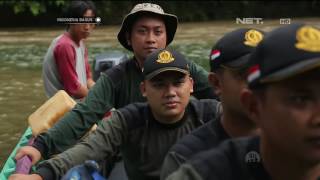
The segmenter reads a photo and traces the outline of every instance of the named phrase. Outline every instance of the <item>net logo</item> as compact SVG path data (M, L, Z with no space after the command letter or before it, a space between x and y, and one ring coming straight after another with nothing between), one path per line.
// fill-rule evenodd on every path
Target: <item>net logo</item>
M263 24L263 18L236 18L236 24L244 24L248 25L257 24Z

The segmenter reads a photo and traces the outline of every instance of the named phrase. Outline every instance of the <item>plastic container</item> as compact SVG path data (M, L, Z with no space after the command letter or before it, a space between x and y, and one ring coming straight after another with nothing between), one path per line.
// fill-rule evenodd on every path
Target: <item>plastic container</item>
M28 122L32 130L33 137L41 133L46 131L54 125L65 113L69 111L74 107L76 103L65 91L61 90L60 89L57 93L48 100L33 113L28 117Z

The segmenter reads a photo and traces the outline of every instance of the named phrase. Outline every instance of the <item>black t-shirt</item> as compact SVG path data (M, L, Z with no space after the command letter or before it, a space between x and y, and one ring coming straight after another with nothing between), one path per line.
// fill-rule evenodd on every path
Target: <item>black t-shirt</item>
M272 180L266 171L263 166L262 159L260 154L259 147L260 141L258 137L243 138L233 139L227 140L220 144L217 148L202 152L192 158L188 163L181 166L182 167L167 179L172 179L177 180L182 179L186 180L190 179L203 180L269 180Z
M230 138L230 137L225 131L221 123L221 117L220 119L221 112L216 114L220 114L215 120L211 121L195 130L190 134L186 136L182 139L175 145L171 148L165 159L162 169L161 174L161 179L164 179L177 169L184 163L192 157L202 151L208 150L217 146L223 141Z

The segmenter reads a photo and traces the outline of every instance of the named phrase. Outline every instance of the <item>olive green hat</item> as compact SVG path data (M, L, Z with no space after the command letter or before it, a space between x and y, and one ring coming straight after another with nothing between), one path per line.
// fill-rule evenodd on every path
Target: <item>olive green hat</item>
M125 16L122 23L120 30L117 37L121 45L127 49L131 51L132 51L132 48L127 42L126 34L130 28L133 24L133 22L132 21L136 19L136 17L146 13L152 13L160 16L163 17L166 26L167 40L167 45L171 43L174 37L177 28L178 20L177 16L171 14L165 13L161 7L160 5L149 3L142 3L134 6L130 13Z

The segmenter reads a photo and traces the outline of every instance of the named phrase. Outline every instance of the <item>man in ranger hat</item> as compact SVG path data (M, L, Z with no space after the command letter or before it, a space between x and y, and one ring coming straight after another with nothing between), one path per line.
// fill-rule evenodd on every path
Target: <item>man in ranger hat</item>
M133 58L121 64L110 69L101 75L94 87L90 90L88 95L83 102L77 104L73 110L68 113L53 127L46 132L38 136L32 146L25 146L18 152L16 158L18 159L24 155L31 155L34 164L42 157L46 159L52 155L63 151L75 144L80 138L112 108L119 108L124 106L133 102L143 102L147 99L140 93L139 86L143 79L143 64L147 56L154 51L165 47L172 42L177 26L177 16L165 13L161 7L155 4L145 3L136 5L128 15L124 19L118 35L118 40L124 47L133 52L134 56ZM194 82L194 91L192 95L198 98L214 98L214 93L207 80L208 73L202 68L191 62L187 62Z
M101 125L98 129L82 142L51 159L40 163L35 174L29 175L14 175L10 178L22 179L26 178L43 179L59 179L65 174L68 169L87 160L93 160L100 161L116 155L119 150L122 153L127 174L129 179L143 180L144 179L159 179L161 166L164 158L170 147L179 139L196 128L212 119L216 116L215 111L211 111L217 108L218 102L212 99L202 100L189 99L190 95L193 91L193 81L190 76L189 65L184 56L177 52L167 49L163 49L154 51L144 62L143 81L140 86L141 94L147 99L147 103L135 103L119 109L113 113L108 121L103 121Z
M257 128L254 122L249 118L240 102L240 97L242 90L247 88L246 76L246 72L249 66L249 58L254 49L263 38L264 32L260 30L251 28L240 28L225 34L221 39L219 39L213 47L209 56L209 60L211 71L209 74L209 81L215 88L215 92L220 98L223 111L214 121L211 121L187 135L175 145L171 148L166 157L162 168L161 179L165 179L169 175L176 170L191 157L200 152L217 146L223 141L230 138L257 134Z
M250 90L246 90L242 94L243 104L250 117L260 127L260 137L255 137L225 141L220 147L200 154L184 165L167 179L199 180L204 179L227 180L275 180L279 179L302 180L315 180L320 178L320 86L319 82L320 76L320 29L303 24L292 24L275 29L268 34L257 47L250 60L251 65L247 78Z

